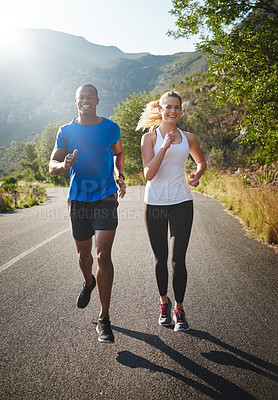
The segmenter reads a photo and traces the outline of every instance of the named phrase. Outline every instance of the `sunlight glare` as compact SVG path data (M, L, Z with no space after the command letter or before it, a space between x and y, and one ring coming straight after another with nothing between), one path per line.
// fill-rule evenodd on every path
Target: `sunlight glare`
M7 54L11 55L20 53L23 49L22 48L22 44L20 38L19 31L17 30L18 29L5 27L5 25L1 25L3 26L0 26L0 50L2 54Z

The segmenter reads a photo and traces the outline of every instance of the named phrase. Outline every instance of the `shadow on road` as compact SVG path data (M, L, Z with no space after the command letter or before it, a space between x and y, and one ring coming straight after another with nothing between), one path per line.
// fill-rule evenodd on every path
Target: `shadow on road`
M248 353L234 347L228 344L213 336L206 332L192 329L187 333L202 340L206 340L211 342L229 351L262 368L266 369L274 374L278 375L278 366L274 364L270 363ZM252 365L242 361L241 368L249 369L257 372L274 380L278 381L278 378L274 375L266 375L265 371L262 370ZM223 365L233 365L238 367L240 360L230 355L230 357L223 361L223 356L221 359L216 357L219 360L213 359L213 361L217 362ZM208 353L202 353L205 357L212 360L212 357L210 358L206 355L219 352L212 352ZM224 354L229 354L227 353L221 353Z
M217 374L210 371L169 346L156 335L131 330L119 327L113 326L113 329L118 332L144 342L158 349L178 363L188 371L200 379L212 388L186 377L167 368L157 365L142 357L136 355L128 351L119 352L117 359L119 363L132 368L145 368L151 371L156 371L163 372L187 384L213 399L226 399L233 400L237 399L244 400L255 400L255 397L233 383ZM272 372L277 373L277 366L260 359L225 343L206 332L192 329L184 334L193 336L203 340L208 340L253 363ZM258 368L228 353L218 352L202 353L206 358L224 365L231 365L253 371L266 377L277 381L277 377Z
M128 351L123 351L118 353L119 354L116 360L121 364L133 368L144 368L149 370L152 372L162 372L167 374L179 380L196 389L206 395L214 399L223 399L223 396L218 392L210 388L205 385L178 373L175 372L170 369L163 367L159 366L140 356L134 354Z

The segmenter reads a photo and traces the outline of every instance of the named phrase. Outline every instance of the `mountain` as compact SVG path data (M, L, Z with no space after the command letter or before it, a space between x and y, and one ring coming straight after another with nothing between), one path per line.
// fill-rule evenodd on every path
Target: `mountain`
M93 83L99 91L100 102L97 114L108 117L113 113L113 108L134 92L144 91L148 92L153 91L159 93L171 89L173 84L181 80L186 76L196 72L200 73L206 70L206 57L198 52L158 56L147 53L125 53L114 46L102 46L88 42L84 38L46 29L23 29L17 31L21 46L13 51L1 51L0 80L0 146L7 146L13 140L24 140L34 132L39 133L50 123L70 120L76 116L76 109L74 103L74 97L77 87L84 83Z

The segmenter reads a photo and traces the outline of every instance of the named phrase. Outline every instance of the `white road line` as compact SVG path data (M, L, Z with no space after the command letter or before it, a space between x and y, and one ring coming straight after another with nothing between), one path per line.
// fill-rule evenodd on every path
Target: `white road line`
M36 250L42 246L46 244L63 234L69 231L71 229L69 228L66 229L45 240L39 243L33 247L25 251L0 267L0 273L27 255L31 253Z

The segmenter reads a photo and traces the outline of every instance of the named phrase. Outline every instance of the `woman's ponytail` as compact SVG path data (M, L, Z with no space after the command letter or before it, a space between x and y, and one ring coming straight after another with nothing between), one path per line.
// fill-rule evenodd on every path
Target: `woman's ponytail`
M142 113L137 126L136 129L137 130L149 128L154 128L158 126L161 122L162 118L161 119L161 115L159 112L159 100L155 100L157 101L152 101L148 103L145 107L143 112Z

